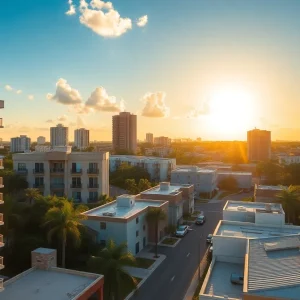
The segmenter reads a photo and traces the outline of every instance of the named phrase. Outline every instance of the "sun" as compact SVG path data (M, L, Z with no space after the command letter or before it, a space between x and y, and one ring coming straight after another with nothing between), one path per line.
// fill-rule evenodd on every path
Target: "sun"
M217 131L223 133L227 135L233 134L242 130L246 130L250 127L253 121L254 107L254 95L245 88L241 86L235 85L228 85L224 86L220 86L213 88L209 95L209 103L210 113L209 120L210 126L213 131Z

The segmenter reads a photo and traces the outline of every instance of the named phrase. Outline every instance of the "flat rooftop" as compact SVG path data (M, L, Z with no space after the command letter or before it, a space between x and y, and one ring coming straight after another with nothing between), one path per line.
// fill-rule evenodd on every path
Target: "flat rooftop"
M269 203L268 204L257 202L252 202L234 201L228 200L225 205L223 210L232 211L247 212L251 212L256 213L254 212L260 213L258 212L265 213L278 213L282 214L283 210L281 204Z
M252 176L252 173L250 172L233 171L225 171L222 170L218 172L218 174L231 175L246 176Z
M258 295L269 297L275 297L293 299L299 299L300 291L300 278L299 274L300 264L300 236L290 236L288 237L283 237L249 240L248 285L248 293Z
M281 191L283 188L280 186L276 186L262 185L258 185L257 184L256 189L263 190L268 190Z
M257 225L250 223L230 221L220 221L217 227L217 231L216 235L231 237L236 237L252 239L266 238L271 237L275 237L289 235L293 235L300 234L300 226L290 226L288 225L280 227L281 226L269 226Z
M4 283L4 289L1 293L1 299L18 300L22 299L35 300L67 300L74 299L90 285L95 281L103 277L102 275L87 273L56 268L49 269L51 270L31 269L11 279Z
M244 268L243 264L240 264L216 261L213 267L212 272L205 289L205 294L207 295L223 297L226 295L230 298L238 299L242 299L243 289L243 285L236 285L231 283L230 278L232 273L237 273L243 275L244 273Z
M123 159L127 159L144 160L160 161L164 161L177 160L174 158L165 158L149 156L143 156L125 155L110 155L110 159L116 159L118 158Z
M134 202L136 203L131 207L123 207L117 206L117 201L112 202L107 205L103 205L88 211L84 212L83 214L87 216L107 217L114 218L123 218L125 219L137 214L141 211L148 207L160 207L163 203L164 205L165 201L139 200ZM112 213L112 215L104 215L108 213Z
M162 187L158 186L155 187L140 193L141 194L149 194L166 195L174 195L179 193L181 188L185 186L177 185L170 185L169 184L168 189L160 188Z
M175 172L178 173L176 172L186 173L190 172L205 173L214 173L217 171L215 170L203 168L193 167L187 168L189 167L186 167L182 168L177 168L171 172Z

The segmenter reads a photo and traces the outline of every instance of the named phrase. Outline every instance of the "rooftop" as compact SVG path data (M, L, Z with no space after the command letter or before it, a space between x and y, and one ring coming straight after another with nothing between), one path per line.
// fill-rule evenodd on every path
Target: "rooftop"
M144 156L126 155L110 155L110 159L119 159L117 158L124 159L132 159L141 160L158 161L166 161L175 160L177 159L171 158L165 158L149 156Z
M257 184L256 189L263 190L270 190L281 191L282 189L282 187L280 186L274 186L262 185L258 185Z
M243 222L227 221L221 220L217 226L214 234L217 235L231 237L235 237L253 239L284 236L300 234L300 226L292 226L288 225L284 226L265 226L251 223Z
M299 274L300 264L300 236L289 236L285 237L281 237L264 239L249 240L249 244L248 293L258 295L270 297L281 297L286 298L287 294L289 299L299 299L300 291L300 278Z
M252 176L252 173L250 172L232 171L224 171L222 170L217 173L219 174L234 175L241 175L248 176Z
M88 273L63 269L57 268L53 268L49 270L44 270L32 268L13 278L4 283L4 289L1 293L1 299L17 300L21 299L40 300L50 300L54 299L59 300L66 300L75 299L89 286L104 276Z
M205 173L215 173L216 171L211 169L201 168L193 166L189 167L178 168L172 171L173 172L179 172L186 173L190 172Z
M283 210L281 204L268 203L268 204L257 202L252 202L234 201L228 200L225 205L223 210L232 211L237 211L242 212L242 211L262 213L283 213Z
M145 194L149 194L166 195L175 195L182 191L179 189L185 186L177 185L172 185L165 183L165 185L160 184L160 185L154 187L143 192L141 192L141 195Z

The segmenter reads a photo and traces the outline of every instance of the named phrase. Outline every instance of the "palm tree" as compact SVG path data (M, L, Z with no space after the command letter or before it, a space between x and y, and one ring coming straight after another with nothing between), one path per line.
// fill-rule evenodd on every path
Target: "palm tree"
M290 219L293 223L295 220L295 206L299 205L300 204L299 199L300 201L299 195L300 197L299 191L299 187L297 186L290 185L289 187L285 187L281 186L283 190L279 192L276 196L282 205L286 213L288 223L290 223Z
M33 201L41 195L40 190L35 188L29 188L25 189L25 196L29 203L29 204L33 204Z
M125 285L129 290L136 289L137 285L137 280L133 277L125 270L124 266L134 266L136 263L135 257L131 253L127 251L127 246L125 242L117 246L113 240L109 240L106 247L100 251L98 256L92 256L88 262L89 269L91 272L100 273L104 275L105 279L104 294L105 292L105 299L112 300L122 300L122 289Z
M81 210L75 210L72 203L71 203L66 200L62 200L62 202L60 206L53 207L48 210L45 216L45 221L44 225L48 227L49 229L47 236L49 242L51 242L55 234L61 240L62 246L62 267L65 268L65 253L67 242L67 238L68 236L72 237L75 245L79 245L81 241L81 236L79 228L82 225L80 221L86 218L81 214Z
M150 207L147 213L146 218L147 221L154 226L155 230L155 256L157 259L158 255L158 228L160 221L161 221L165 220L167 216L166 215L165 211L158 207Z
M99 205L103 205L109 203L113 201L113 198L108 196L109 195L104 194L102 195L100 195L98 201L97 205L98 204Z

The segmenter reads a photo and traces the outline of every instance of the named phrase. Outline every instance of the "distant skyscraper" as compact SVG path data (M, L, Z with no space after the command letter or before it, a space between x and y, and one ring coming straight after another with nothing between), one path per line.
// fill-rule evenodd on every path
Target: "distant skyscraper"
M69 141L68 136L68 127L65 127L61 124L59 124L55 127L51 127L50 130L50 139L51 147L60 146L67 146Z
M120 150L124 150L129 152L136 153L137 145L137 116L129 113L130 112L121 112L120 114L112 117L112 126L113 148L114 151Z
M153 135L152 133L146 133L146 142L149 143L153 144L154 140Z
M37 139L37 143L38 145L42 145L45 144L46 140L46 138L42 136L39 136Z
M154 140L154 144L164 146L169 146L171 143L171 139L170 139L167 137L162 136L160 137L155 137Z
M255 130L248 131L247 134L248 156L248 160L251 161L265 161L270 160L271 156L271 132L266 130L265 130L253 129Z
M10 152L14 153L17 152L26 152L30 151L30 149L31 139L29 138L25 135L20 135L20 137L11 138L10 148Z
M83 128L79 129L76 129L74 132L74 146L81 150L86 149L89 145L89 130L87 130Z

